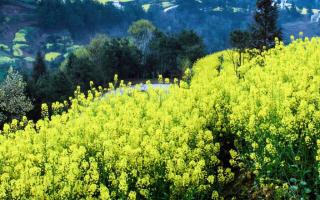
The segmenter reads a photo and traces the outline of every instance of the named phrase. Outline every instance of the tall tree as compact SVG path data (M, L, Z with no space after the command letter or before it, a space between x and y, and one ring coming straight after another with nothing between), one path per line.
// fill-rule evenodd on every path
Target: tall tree
M146 20L140 20L135 22L129 27L128 32L133 39L135 44L142 53L143 55L143 60L141 61L145 62L146 61L146 57L149 53L149 46L150 42L154 35L154 33L156 29L155 27L150 21Z
M278 9L276 3L275 4L273 0L258 0L256 4L256 10L254 16L254 23L251 28L251 32L253 40L252 41L252 47L262 50L265 48L269 49L275 46L275 38L277 38L282 39L282 35L281 30L278 26L277 22L278 18Z
M47 71L44 59L41 53L39 51L36 56L33 68L32 75L33 80L36 82L39 78L47 73Z
M23 81L23 77L17 72L10 68L7 75L6 79L1 83L0 88L0 125L6 122L16 118L20 118L28 112L33 108L31 101L26 97L25 92L26 83Z
M234 30L236 31L231 32L230 37L230 41L231 45L239 54L239 60L237 63L237 65L241 65L243 62L243 56L242 56L246 49L247 49L250 47L251 39L250 32L246 31L238 30Z
M183 30L177 35L177 39L179 44L181 48L181 52L182 56L187 57L192 63L196 61L199 58L205 55L205 46L203 41L202 38L197 35L194 31L190 30Z

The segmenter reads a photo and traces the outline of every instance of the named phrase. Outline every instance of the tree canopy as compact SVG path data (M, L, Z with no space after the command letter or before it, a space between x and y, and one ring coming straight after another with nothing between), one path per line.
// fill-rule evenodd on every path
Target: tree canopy
M5 80L0 84L0 125L4 123L13 119L18 119L22 117L33 108L32 104L29 98L25 95L26 83L23 79L22 75L10 68L7 75Z

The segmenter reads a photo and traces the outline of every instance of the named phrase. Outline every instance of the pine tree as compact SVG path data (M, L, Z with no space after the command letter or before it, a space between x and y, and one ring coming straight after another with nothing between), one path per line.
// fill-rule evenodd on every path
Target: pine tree
M32 73L32 77L35 82L42 76L46 74L47 72L46 66L44 60L44 59L40 52L38 52L36 56Z
M271 48L275 46L275 38L279 38L280 40L282 39L282 35L281 30L278 26L277 24L278 16L278 9L276 3L275 4L273 0L258 0L256 4L256 11L254 17L254 21L255 21L251 28L252 28L251 32L253 40L252 41L252 47L255 48L262 50L265 48L267 49Z

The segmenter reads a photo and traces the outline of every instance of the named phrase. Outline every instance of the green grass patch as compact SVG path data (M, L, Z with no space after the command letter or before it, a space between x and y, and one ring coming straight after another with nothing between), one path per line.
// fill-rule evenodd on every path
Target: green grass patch
M16 57L22 57L23 55L23 50L27 49L29 46L30 45L24 44L14 44L12 48L13 50L13 55Z
M16 32L14 40L13 38L13 43L27 43L28 41L32 39L32 35L36 32L37 29L33 27L26 27L22 29L21 29L17 32Z
M15 39L14 37L13 43L27 43L26 34L23 32L19 32L21 31L17 32L15 35Z
M15 64L15 59L9 58L11 57L3 56L1 57L0 58L0 66L10 66Z
M150 10L151 4L145 4L143 5L142 6L143 10L146 12L148 12L149 8Z
M45 60L49 62L51 62L55 60L62 55L60 54L62 53L56 52L52 52L45 54Z
M4 44L0 44L0 51L3 51L9 53L10 51L10 50L9 46L8 46Z
M17 48L15 49L13 49L13 56L18 57L22 57L23 55L23 51L21 49Z

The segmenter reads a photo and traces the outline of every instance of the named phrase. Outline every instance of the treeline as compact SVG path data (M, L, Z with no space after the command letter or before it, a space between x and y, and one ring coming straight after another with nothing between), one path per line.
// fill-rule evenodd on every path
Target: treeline
M83 33L93 33L101 29L105 28L109 28L113 26L118 26L123 23L131 23L136 20L142 18L144 13L142 7L135 4L129 4L122 10L117 8L110 3L106 4L102 4L97 1L89 0L46 0L39 2L37 7L36 14L36 18L39 24L39 27L46 30L67 30L71 32L74 37L81 37Z
M109 82L112 82L116 73L121 80L132 80L138 82L147 79L154 79L160 74L166 77L181 77L184 71L191 66L199 58L204 56L205 52L205 47L201 38L192 31L185 30L175 34L170 34L162 32L152 25L152 23L146 20L139 20L131 25L128 31L129 36L121 38L111 38L105 35L97 35L89 44L78 49L70 54L57 70L48 69L41 52L37 54L33 69L31 73L25 77L26 82L25 90L25 96L22 91L18 98L23 99L20 104L32 101L33 107L27 107L22 111L18 104L11 110L0 109L0 112L7 116L0 120L0 124L28 113L28 118L35 120L41 118L41 104L46 103L61 102L67 100L73 93L77 86L80 86L83 91L87 91L90 87L89 82L92 81L97 85L107 86ZM11 87L12 80L7 80L2 83L3 87ZM15 78L16 85L21 82L20 86L25 84L21 79ZM7 95L3 92L3 99ZM18 111L20 111L16 114L9 114ZM10 94L14 96L18 95Z
M68 30L72 35L74 39L78 39L86 41L96 33L103 32L107 32L112 35L123 36L131 23L142 18L150 20L161 30L168 32L178 32L184 29L192 29L203 37L209 51L216 51L231 47L227 37L231 31L237 28L240 29L245 27L250 16L255 6L255 1L247 0L236 1L228 0L218 0L214 1L210 0L195 1L176 0L174 5L178 5L177 7L173 7L165 13L162 3L158 1L153 2L148 9L143 9L144 1L135 1L122 3L120 8L115 7L112 3L101 4L93 0L48 0L39 2L37 10L36 21L39 21L39 27L45 30L56 30L54 31ZM285 23L299 19L302 19L302 15L298 12L296 4L302 9L304 4L299 1L289 1L294 5L280 11L280 23ZM304 5L310 4L315 5L315 1L311 1Z

